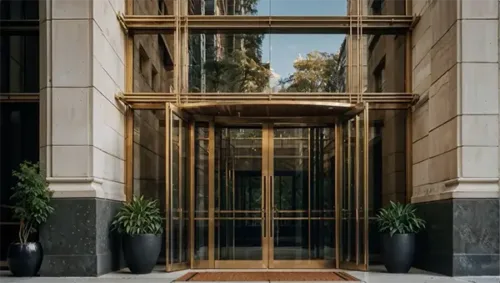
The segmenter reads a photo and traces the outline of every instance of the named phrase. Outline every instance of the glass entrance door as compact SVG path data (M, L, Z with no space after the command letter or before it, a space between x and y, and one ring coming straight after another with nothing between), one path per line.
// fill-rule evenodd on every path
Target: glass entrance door
M265 164L264 151L263 131L262 126L254 127L229 127L215 126L215 152L214 156L215 170L214 208L214 268L267 268L267 246L265 229L264 184L263 168Z
M335 268L335 248L336 244L335 231L335 126L317 127L288 127L276 125L269 125L267 133L268 143L268 167L266 171L269 181L268 201L266 205L269 229L268 239L269 243L269 268Z
M340 268L349 269L364 270L368 270L368 160L369 154L368 150L369 132L368 105L365 104L358 112L340 122L341 126L338 132L341 142L337 151L339 151L341 166L337 172L339 188L339 200L338 198L339 210L338 235L340 239L340 251L339 256L340 264Z
M192 158L191 193L190 239L191 245L190 259L192 268L344 268L363 269L367 268L367 187L366 167L368 126L367 107L353 113L350 119L327 125L294 126L268 123L252 126L217 125L213 120L202 123L196 122L191 129ZM172 240L187 234L181 221L175 222L178 214L174 214L172 226L183 226L173 230ZM175 250L175 254L179 253L179 261L184 261L182 252ZM175 240L181 247L183 240ZM172 201L174 207L180 205ZM174 185L172 189L175 195L176 190ZM172 133L177 134L173 126Z

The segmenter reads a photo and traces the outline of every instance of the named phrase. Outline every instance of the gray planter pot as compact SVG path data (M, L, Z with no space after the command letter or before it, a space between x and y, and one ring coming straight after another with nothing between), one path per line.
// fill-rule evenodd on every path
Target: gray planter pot
M412 265L414 257L415 249L415 234L394 234L391 238L390 234L382 234L383 252L383 258L384 264L386 268L389 273L408 273Z
M161 250L162 242L161 235L146 234L130 236L125 234L122 241L125 261L131 272L135 274L146 274L151 272L155 266Z

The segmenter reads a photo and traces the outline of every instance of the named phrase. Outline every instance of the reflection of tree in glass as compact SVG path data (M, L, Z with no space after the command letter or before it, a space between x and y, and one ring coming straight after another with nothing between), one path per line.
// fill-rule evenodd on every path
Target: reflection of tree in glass
M281 92L340 92L343 88L345 81L342 74L339 54L334 54L326 52L313 51L304 58L301 57L295 60L294 64L295 72L290 76L280 80Z
M217 48L223 48L222 53L205 63L207 92L262 92L268 85L271 74L269 64L262 63L262 44L264 35L260 34L229 34L225 36L218 36ZM253 15L257 13L257 5L259 0L227 1L219 0L219 7L227 7L226 14L247 15ZM218 50L211 50L215 53L219 53Z

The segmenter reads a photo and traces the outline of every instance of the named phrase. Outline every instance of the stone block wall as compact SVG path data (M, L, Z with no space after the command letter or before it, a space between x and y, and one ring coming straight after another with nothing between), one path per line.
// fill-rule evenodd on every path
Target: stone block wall
M418 266L449 275L499 275L498 225L499 169L498 147L499 143L498 58L498 0L473 1L469 0L451 1L413 0L413 13L421 17L412 34L413 47L413 91L422 97L413 109L413 189L412 202L416 203L428 224L426 231L420 235L420 254Z

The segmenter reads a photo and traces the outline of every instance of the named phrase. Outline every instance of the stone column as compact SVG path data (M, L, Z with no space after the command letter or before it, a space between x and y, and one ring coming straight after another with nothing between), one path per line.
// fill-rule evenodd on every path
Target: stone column
M414 0L413 13L422 17L413 34L413 91L421 95L421 99L414 108L413 135L413 202L418 204L421 214L428 222L426 232L421 235L421 252L419 266L434 271L454 276L469 275L499 275L499 155L498 47L498 0L482 0L434 1Z
M123 33L115 16L118 11L124 12L124 1L104 1L40 0L40 116L40 159L45 169L50 187L54 192L53 204L55 212L40 232L40 239L43 245L45 256L41 270L41 276L95 276L120 268L119 245L110 232L110 223L124 198L124 128L123 107L115 101L114 95L123 89L124 82Z

